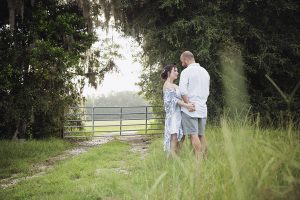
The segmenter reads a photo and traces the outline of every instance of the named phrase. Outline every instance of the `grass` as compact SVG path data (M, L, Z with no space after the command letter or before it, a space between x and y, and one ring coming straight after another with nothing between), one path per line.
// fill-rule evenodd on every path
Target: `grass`
M187 139L179 156L173 159L166 159L166 155L162 150L162 137L151 144L149 152L145 160L141 160L138 154L130 151L130 145L118 141L114 141L94 149L86 153L60 163L50 172L46 175L23 182L13 188L0 190L0 196L6 199L138 199L181 199L185 200L202 199L298 199L300 195L300 134L287 130L265 130L242 123L223 121L221 127L208 127L207 136L209 143L209 151L208 158L199 162L195 160ZM121 173L122 169L129 173Z
M47 159L48 157L56 155L73 146L71 143L66 142L59 139L52 139L48 140L41 141L33 140L22 142L4 140L0 141L0 178L8 177L16 173L24 174L28 174L33 173L31 169L31 165L33 164Z
M100 199L107 196L120 196L130 199L130 191L131 187L127 187L130 180L130 176L122 172L123 170L134 171L132 167L142 163L139 160L138 154L133 153L129 153L130 146L124 143L115 141L97 148L95 148L86 153L66 161L58 164L51 172L44 176L29 180L20 184L14 188L7 189L0 191L0 196L4 199L70 199L74 200L79 199Z
M165 156L161 150L161 143L154 143L151 152L145 164L146 170L138 172L135 180L137 185L142 185L141 191L147 191L140 197L143 199L298 199L300 195L300 154L299 135L297 136L277 130L258 130L253 127L231 125L224 122L222 128L212 127L208 130L209 148L209 152L208 159L201 162L196 162L188 144L186 143L180 156L172 160L166 160Z

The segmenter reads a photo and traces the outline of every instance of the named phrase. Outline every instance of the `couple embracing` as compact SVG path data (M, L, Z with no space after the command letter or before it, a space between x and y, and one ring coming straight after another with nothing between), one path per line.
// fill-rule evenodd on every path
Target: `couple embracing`
M185 69L181 72L179 86L174 83L178 76L178 68L174 65L168 65L164 67L161 77L165 82L163 87L164 101L164 106L166 114L165 120L164 143L164 150L171 154L176 154L179 146L179 142L184 140L185 136L189 136L196 158L200 158L203 152L207 152L207 145L204 133L206 124L207 114L207 107L206 102L209 95L209 87L210 77L207 71L197 63L195 61L194 56L190 51L186 51L181 54L180 59L182 65Z

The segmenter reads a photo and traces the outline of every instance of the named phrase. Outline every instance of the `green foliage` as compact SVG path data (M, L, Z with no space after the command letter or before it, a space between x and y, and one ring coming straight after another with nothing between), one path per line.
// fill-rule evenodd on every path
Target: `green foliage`
M249 102L249 98L246 85L246 78L245 78L243 65L244 65L242 58L241 53L237 47L232 45L224 47L224 49L219 51L220 58L220 62L222 70L222 77L224 90L224 94L226 101L226 109L227 115L233 118L237 116L237 113L239 113L238 117L247 115L250 108Z
M232 45L237 46L242 55L243 65L246 81L246 86L248 91L253 113L261 113L263 124L269 124L274 121L280 120L280 113L283 113L283 118L287 116L287 105L264 75L269 74L283 91L290 93L299 81L300 73L299 59L300 55L299 49L300 45L299 25L299 4L295 0L287 1L238 1L234 0L226 1L171 0L135 1L123 0L125 1L111 1L111 9L117 24L126 34L134 37L141 43L144 53L142 57L144 64L144 73L141 77L141 83L142 93L151 104L162 105L162 101L157 99L161 96L161 89L162 85L159 80L159 75L163 65L170 63L176 63L180 67L179 56L185 49L193 52L198 62L211 74L211 92L208 102L210 119L219 121L225 102L222 81L220 50ZM299 119L300 103L300 93L295 93L291 107L295 119Z
M82 99L81 95L84 84L88 81L90 85L96 87L98 83L102 81L105 73L114 69L114 65L112 58L117 55L115 51L116 47L101 38L102 45L100 50L94 50L91 45L97 41L96 35L89 25L89 22L93 16L88 12L79 4L75 1L71 1L67 3L62 3L56 0L49 1L35 1L33 5L26 3L22 4L24 10L22 18L16 16L16 22L14 27L7 25L8 13L1 15L0 26L0 108L1 112L0 119L0 138L11 138L13 134L19 137L38 137L61 136L65 116L70 107L81 103ZM102 50L107 48L107 52Z

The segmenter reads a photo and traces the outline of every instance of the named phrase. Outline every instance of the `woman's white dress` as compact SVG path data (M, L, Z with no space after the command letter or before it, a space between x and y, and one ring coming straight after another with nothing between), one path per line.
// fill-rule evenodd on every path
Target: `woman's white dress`
M179 89L177 88L173 90L173 89L166 88L163 90L164 96L164 106L166 114L165 118L164 139L164 150L168 152L170 151L171 138L171 134L177 134L178 141L182 140L183 133L181 121L181 111L180 106L176 103L181 99L181 95Z

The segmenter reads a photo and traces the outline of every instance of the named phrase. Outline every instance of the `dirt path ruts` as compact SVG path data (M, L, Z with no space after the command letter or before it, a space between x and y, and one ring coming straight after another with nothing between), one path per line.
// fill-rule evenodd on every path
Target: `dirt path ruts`
M141 153L141 159L144 159L147 154L148 148L153 136L139 135L129 135L131 136L126 136L108 137L98 138L91 141L86 141L76 142L78 145L74 148L66 151L59 155L48 158L47 160L40 163L32 164L32 171L37 172L32 175L23 177L19 174L14 174L10 177L0 180L0 188L4 189L15 185L25 180L31 179L35 177L38 177L43 175L53 168L56 163L62 160L76 156L82 153L86 152L91 148L104 144L114 139L126 142L132 146L131 151L137 153Z
M71 149L67 150L61 154L51 157L44 161L40 163L36 163L32 165L32 171L35 172L33 175L27 176L23 176L20 174L13 174L13 175L9 177L4 179L0 179L0 188L6 188L18 184L19 182L41 176L51 169L53 169L54 165L59 161L76 156L89 150L90 148L98 146L106 143L112 140L114 138L112 138L106 137L108 138L103 138L97 139L90 141L85 141L75 142L77 143L76 147Z

